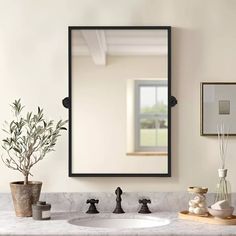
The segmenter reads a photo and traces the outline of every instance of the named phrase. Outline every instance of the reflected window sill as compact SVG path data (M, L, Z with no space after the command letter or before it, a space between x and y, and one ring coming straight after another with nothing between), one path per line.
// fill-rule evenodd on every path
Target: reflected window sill
M169 154L166 152L129 152L125 154L128 156L166 156Z

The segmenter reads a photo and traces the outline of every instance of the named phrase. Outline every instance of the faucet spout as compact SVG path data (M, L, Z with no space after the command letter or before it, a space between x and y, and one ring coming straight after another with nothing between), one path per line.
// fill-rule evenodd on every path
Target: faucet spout
M118 214L125 213L121 206L121 202L122 200L121 196L123 192L121 188L119 187L115 190L116 198L116 207L114 211L112 212Z

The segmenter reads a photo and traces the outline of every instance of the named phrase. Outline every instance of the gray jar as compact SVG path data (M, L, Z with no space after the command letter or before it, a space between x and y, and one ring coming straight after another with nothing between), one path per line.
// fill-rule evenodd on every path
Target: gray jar
M50 213L51 208L51 204L47 204L46 202L42 201L38 201L37 203L32 205L32 215L34 220L49 220L51 217L51 211Z

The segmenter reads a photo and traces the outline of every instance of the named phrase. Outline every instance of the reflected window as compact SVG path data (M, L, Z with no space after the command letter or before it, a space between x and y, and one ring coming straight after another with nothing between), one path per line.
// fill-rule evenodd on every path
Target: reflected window
M168 93L167 80L141 80L137 81L136 80L135 93L135 151L146 151L167 152L168 138Z

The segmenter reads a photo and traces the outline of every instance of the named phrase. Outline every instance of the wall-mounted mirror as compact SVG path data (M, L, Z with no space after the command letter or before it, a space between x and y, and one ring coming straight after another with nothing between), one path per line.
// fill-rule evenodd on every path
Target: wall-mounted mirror
M171 89L170 85L171 73L171 27L69 27L69 97L70 101L69 118L69 176L171 176L171 151L171 133L170 124L171 120L170 105Z

